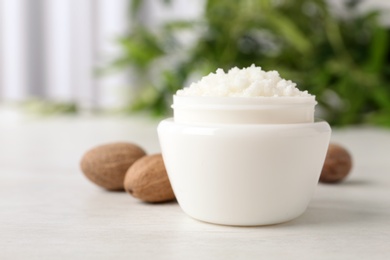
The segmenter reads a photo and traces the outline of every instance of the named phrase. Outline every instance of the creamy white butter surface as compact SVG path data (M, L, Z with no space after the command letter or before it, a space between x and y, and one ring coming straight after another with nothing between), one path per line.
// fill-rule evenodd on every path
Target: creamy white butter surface
M220 97L313 97L306 91L300 91L292 81L281 78L277 71L264 71L259 67L253 66L241 69L235 67L231 69L226 73L221 69L218 69L215 73L211 73L200 80L181 90L177 91L176 96L197 96Z

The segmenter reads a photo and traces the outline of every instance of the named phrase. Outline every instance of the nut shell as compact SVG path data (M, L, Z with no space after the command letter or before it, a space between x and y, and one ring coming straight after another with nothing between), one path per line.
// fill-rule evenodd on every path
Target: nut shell
M175 199L175 196L170 183L166 170L163 159L161 154L155 154L153 155L145 156L135 162L128 170L124 182L124 186L126 191L135 197L146 202L150 202L152 203L169 201Z
M98 146L85 153L80 163L81 169L85 176L95 184L108 190L124 190L123 183L128 168L137 160L146 154L144 150L135 144L123 142L117 142Z
M342 181L349 173L352 167L352 159L350 153L343 147L337 144L332 144L332 142L329 146L323 168L320 177L319 181L323 183L336 183Z

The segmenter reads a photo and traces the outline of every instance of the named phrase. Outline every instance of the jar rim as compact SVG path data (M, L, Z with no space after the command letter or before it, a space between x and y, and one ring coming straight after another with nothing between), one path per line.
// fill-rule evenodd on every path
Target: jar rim
M201 96L182 96L174 95L172 108L185 107L200 107L207 106L214 107L221 106L226 107L230 106L235 107L248 106L258 106L273 105L277 106L302 105L316 105L317 103L314 96L304 97L289 96L273 97L265 97L261 96L255 97L223 97Z
M314 110L316 103L315 96L307 97L253 97L248 98L242 97L206 97L202 96L196 97L190 96L179 96L175 95L173 98L173 114L176 122L209 123L228 123L243 124L250 123L254 124L281 123L294 123L313 122L314 116Z

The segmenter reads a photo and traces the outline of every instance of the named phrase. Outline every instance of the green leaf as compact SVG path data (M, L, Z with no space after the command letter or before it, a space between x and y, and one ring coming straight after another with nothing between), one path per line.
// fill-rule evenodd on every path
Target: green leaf
M374 31L374 33L370 46L369 55L369 59L365 67L367 71L372 72L379 72L383 67L386 61L390 46L389 43L389 30L385 28L381 27L376 27Z
M159 44L157 39L152 34L148 32L143 30L139 30L133 34L128 37L120 39L119 42L124 51L126 56L118 60L116 65L120 65L122 61L125 65L126 62L132 63L142 68L146 67L153 61L157 58L161 57L165 52Z
M281 15L275 12L273 12L266 15L266 19L270 22L270 25L282 35L284 39L297 49L297 50L303 54L305 54L311 51L312 47L310 42L307 38L298 27L294 24L293 20L286 16Z
M194 26L198 24L198 22L196 21L181 20L179 21L174 21L165 23L163 26L164 29L167 30L171 31L176 30L190 29L194 27Z
M130 13L132 17L135 17L139 11L142 5L143 0L131 0L130 9Z
M376 103L378 107L381 107L390 111L390 94L387 86L377 86L376 88L371 90L370 96ZM390 118L390 113L389 116Z

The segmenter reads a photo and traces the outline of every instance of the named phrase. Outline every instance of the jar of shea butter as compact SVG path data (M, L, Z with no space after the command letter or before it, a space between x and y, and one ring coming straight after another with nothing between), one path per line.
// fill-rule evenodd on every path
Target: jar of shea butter
M325 121L314 121L315 97L296 88L295 83L282 79L276 71L266 72L258 67L253 66L243 69L234 68L226 73L220 69L188 87L177 92L173 100L174 117L161 121L158 127L158 133L163 156L170 181L178 202L185 213L196 219L217 224L242 226L268 225L288 221L297 217L305 211L318 181L324 161L331 134L330 126Z

